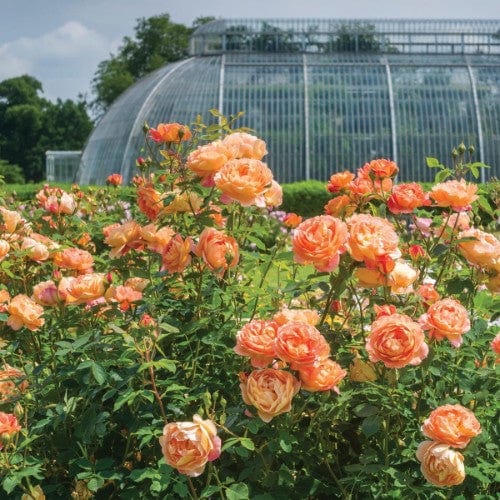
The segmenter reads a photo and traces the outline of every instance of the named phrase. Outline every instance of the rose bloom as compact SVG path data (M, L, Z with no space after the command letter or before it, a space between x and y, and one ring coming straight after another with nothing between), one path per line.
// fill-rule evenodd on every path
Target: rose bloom
M9 242L3 239L0 239L0 261L1 261L7 256L10 249L10 245Z
M273 320L280 326L290 322L302 322L307 323L314 326L318 324L320 319L318 312L316 310L308 309L289 309L288 307L284 307L273 316Z
M74 213L77 207L76 201L73 195L65 192L57 187L56 191L52 191L53 194L49 194L49 195L45 200L42 205L44 209L51 213L56 214L63 214L70 215Z
M49 252L48 248L44 244L37 241L32 238L28 237L24 237L21 246L21 250L27 251L27 256L32 260L37 262L46 261L49 257Z
M365 288L375 288L381 286L385 286L387 283L387 279L386 275L382 274L378 269L372 269L364 267L360 267L355 269L353 275L357 280L358 286Z
M414 183L408 183L404 184L400 184L394 185L390 196L387 201L387 205L392 214L405 214L412 213L417 208L430 205L429 196L423 190L420 184Z
M410 225L413 231L414 231L421 234L422 236L427 237L431 236L431 227L433 220L432 218L418 217L416 217L414 221L415 225L414 226Z
M104 274L92 273L94 274L84 274L72 279L63 278L59 283L58 290L60 297L68 304L77 305L98 299L104 296L107 280Z
M191 252L194 251L194 244L192 238L188 237L184 240L180 234L176 234L170 241L162 254L162 262L161 271L167 270L170 273L182 273L191 262Z
M356 209L356 204L352 203L351 199L346 195L342 195L331 199L324 207L325 214L337 217L348 217L354 213Z
M389 274L387 283L391 288L391 292L394 294L405 294L409 293L413 290L412 285L418 276L418 271L413 268L404 261L399 260L396 261L394 269Z
M194 192L189 192L185 191L183 192L177 192L167 193L167 195L171 194L175 194L174 199L167 205L163 208L162 213L168 214L179 213L183 213L185 212L195 214L199 211L203 204L204 200L198 195Z
M375 159L370 162L365 164L358 172L358 176L364 175L366 174L370 175L371 174L376 177L383 178L392 177L398 173L399 169L395 162L387 159Z
M181 473L193 477L197 477L203 473L207 462L215 460L220 456L221 450L221 441L217 434L217 430L214 424L211 420L204 420L198 415L193 415L193 422L179 422L167 423L163 430L163 434L159 439L163 455L167 464L177 469Z
M472 411L458 404L452 405L447 404L439 407L432 411L428 418L423 423L421 430L426 437L453 447L463 449L469 444L470 440L481 432L481 427L479 422Z
M472 228L468 230L460 232L458 236L458 240L465 238L475 238L475 240L460 242L458 244L458 249L467 260L468 262L481 267L493 269L500 271L500 241L492 234L476 229Z
M59 301L58 289L56 284L51 280L41 282L33 287L33 294L32 298L39 304L43 306L52 306L56 305Z
M408 248L408 253L413 261L417 261L428 257L426 250L420 245L416 244L412 245Z
M147 248L160 254L165 250L175 232L173 229L168 226L165 226L159 229L157 227L155 224L148 224L140 229L141 238L146 242L146 246Z
M8 303L9 303L11 298L10 295L8 291L4 289L0 289L0 313L6 312L7 311Z
M282 370L269 368L258 370L254 370L248 375L241 372L239 376L242 395L244 402L257 408L259 417L265 422L269 422L278 415L287 412L291 410L291 402L294 395L300 390L300 383L290 372Z
M15 434L21 430L21 428L15 415L2 412L0 412L0 441L7 441Z
M287 213L283 219L283 225L287 227L292 229L297 227L302 221L303 220L301 216L300 216L295 213L291 212L292 213Z
M263 196L264 192L270 188L273 178L273 174L266 164L256 159L243 159L230 160L214 175L214 181L217 188L221 190L224 195L238 202L243 206L249 206L253 205L264 206L265 202Z
M117 286L110 286L106 291L104 296L108 302L118 302L121 311L127 311L131 307L132 303L136 301L141 300L143 296L141 292L134 289L128 286L122 285Z
M440 295L435 289L433 284L428 283L424 283L418 288L417 293L423 300L424 304L428 306L433 303L440 299Z
M342 369L340 365L331 359L326 359L316 366L304 366L299 369L299 375L301 382L301 388L310 392L314 392L332 390L339 394L339 390L337 386L347 374L346 370Z
M383 316L389 316L397 313L397 310L395 306L391 304L385 304L380 306L376 304L374 306L374 311L377 319Z
M212 271L223 271L229 268L235 267L238 263L239 259L239 248L235 239L216 229L207 227L201 233L198 243L193 251L199 258L200 256Z
M4 222L0 226L0 231L9 234L14 234L19 227L25 223L25 221L18 212L9 210L5 208L0 206L0 213Z
M497 294L500 293L500 272L496 272L495 276L490 277L486 283L485 284L489 291L493 293L493 294Z
M26 391L28 387L28 382L26 379L26 375L23 371L5 364L0 371L0 402L4 403L10 401L14 395L15 396Z
M163 199L165 195L155 190L151 183L147 183L147 184L137 187L137 204L142 213L151 221L155 220L159 215L163 208Z
M67 248L60 252L56 252L53 257L54 264L59 267L77 271L81 274L87 273L92 271L92 267L94 264L94 260L92 255L88 251L73 247L74 248Z
M302 264L312 264L319 272L330 272L338 266L340 256L345 250L345 244L348 237L347 225L339 219L328 215L321 215L306 220L299 225L295 230L293 235L292 246L295 261Z
M389 316L383 316L375 320L371 326L371 332L367 338L365 346L368 352L370 361L374 362L381 361L387 368L401 368L409 365L419 365L428 353L428 347L424 340L424 334L422 328L408 316L401 314L394 314Z
M477 184L468 183L463 179L459 181L455 180L451 180L441 183L436 184L431 190L429 195L434 201L437 206L446 207L451 207L451 209L458 212L468 210L470 209L470 205L478 198L477 193Z
M464 459L461 453L449 448L449 446L443 443L432 441L423 441L419 446L416 453L416 457L421 463L421 470L426 480L435 485L441 487L445 487L454 486L462 483L465 478L465 471L463 461Z
M291 364L292 369L299 369L306 365L311 365L316 364L326 359L330 353L330 347L322 334L313 326L307 323L301 322L289 322L279 327L277 333L274 343L275 351L276 355L282 360Z
M400 257L401 253L398 247L399 242L399 238L392 224L388 220L366 214L355 214L348 219L347 223L349 230L349 237L347 247L354 260L361 261L375 261L382 256L387 256L393 259Z
M356 176L351 172L346 170L346 171L336 173L331 176L329 181L327 185L327 190L332 193L338 192L344 189L348 189L351 182Z
M250 358L251 365L256 368L263 368L270 364L275 358L274 340L277 334L278 324L273 321L259 320L252 320L239 330L236 337L236 345L233 352L242 356L246 356Z
M244 158L260 160L267 154L266 143L257 137L247 133L236 132L226 136L222 141L222 144L229 152L231 159L235 159Z
M353 360L349 368L349 377L351 381L357 382L376 381L377 377L376 371L372 363L361 359L356 357Z
M43 307L38 304L25 294L19 294L12 298L7 307L7 311L10 315L6 323L14 330L18 330L23 326L32 331L38 330L46 322L41 317L43 313Z
M224 164L228 162L231 158L229 151L224 146L220 140L208 144L200 146L187 157L186 167L192 171L200 177L205 178L212 176L221 169Z
M463 305L455 299L451 298L445 298L434 303L428 308L427 312L420 317L419 321L421 325L425 330L429 330L429 337L437 340L441 340L447 338L454 347L459 347L462 342L462 335L470 330L471 326L467 311Z
M264 198L266 206L271 208L273 207L277 207L281 205L283 201L283 192L281 187L274 179L271 183L271 187L264 192Z
M121 185L123 180L122 174L114 173L107 177L106 182L108 185L117 186Z
M491 347L494 353L498 356L500 356L500 331L495 337L491 343Z
M131 220L121 224L114 224L103 229L103 232L105 236L104 242L113 248L110 252L110 258L115 258L128 252L131 248L140 249L144 244L141 238L141 228L137 222Z
M132 278L128 278L125 282L124 285L133 289L139 292L143 292L145 288L149 285L150 281L149 279L138 277L130 277Z
M192 134L187 126L176 123L167 123L169 124L159 123L156 128L149 128L149 136L154 142L161 143L163 142L168 143L179 143L182 141L187 141L191 138Z

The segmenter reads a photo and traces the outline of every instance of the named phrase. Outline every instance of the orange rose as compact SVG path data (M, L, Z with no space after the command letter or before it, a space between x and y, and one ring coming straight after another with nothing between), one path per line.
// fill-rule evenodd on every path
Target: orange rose
M138 277L130 277L132 278L128 278L125 282L124 285L133 289L140 292L143 292L145 288L149 285L150 281L149 279Z
M395 306L391 304L385 304L380 306L376 304L375 304L373 308L377 319L383 316L389 316L397 313L397 310Z
M7 311L10 315L6 323L14 330L18 330L24 326L32 331L38 330L46 322L41 317L43 313L43 307L38 304L26 295L20 294L12 298L7 308Z
M396 261L394 269L389 274L387 283L391 288L391 292L394 294L408 294L413 290L412 285L418 276L418 271L414 269L404 261L400 260Z
M110 286L106 291L104 295L105 299L109 302L118 302L121 311L127 311L131 306L133 302L137 301L142 299L142 292L135 290L131 287L123 285L117 286Z
M121 185L123 180L123 178L121 174L115 173L110 175L109 175L106 180L106 182L108 185L117 186Z
M167 205L163 208L162 213L166 214L179 213L183 213L183 212L195 214L199 211L202 205L204 200L194 192L189 193L186 191L182 192L178 191L173 191L175 192L167 193L167 195L174 195L174 199Z
M366 345L370 361L374 362L381 361L387 368L401 368L409 365L417 365L428 355L428 347L424 340L424 334L419 324L411 320L411 318L402 314L393 314L388 316L382 316L374 321L371 326L371 332L367 338Z
M0 207L0 213L4 222L0 226L0 231L8 234L12 234L25 223L25 221L18 212L9 210L3 207Z
M60 281L58 289L59 294L67 304L77 305L104 297L106 282L107 284L106 275L94 273L82 275L67 281L64 278Z
M28 237L24 237L21 246L21 250L26 251L28 256L31 260L39 262L47 260L49 257L49 251L46 245L35 240L35 239Z
M348 219L347 223L349 230L348 249L354 260L361 261L377 261L378 257L387 256L393 259L400 257L401 253L398 247L399 242L399 238L392 224L385 219L366 214L355 214Z
M87 251L75 247L71 248L67 248L60 252L55 253L53 257L54 264L61 268L73 270L77 271L81 274L91 272L94 264L93 256Z
M235 239L213 228L206 227L202 232L194 251L197 256L202 258L211 270L218 272L234 267L238 264L239 258L239 250L238 245Z
M182 273L186 267L191 263L191 253L194 249L193 241L189 236L184 240L180 234L176 234L170 241L162 254L162 262L161 271L166 270L170 273Z
M385 275L381 273L378 269L370 269L365 267L355 268L353 275L357 280L358 286L365 288L375 288L381 286L385 286L387 283L387 279Z
M264 422L269 422L278 415L287 412L291 410L291 402L294 395L300 390L300 382L289 372L282 370L267 368L266 369L256 370L248 374L240 373L240 386L244 402L257 408L259 416Z
M476 195L477 189L477 185L470 183L468 183L463 179L459 181L453 180L437 184L432 188L429 194L436 204L441 207L450 207L456 212L469 210L471 204L479 197Z
M292 212L291 213L287 213L283 219L283 224L287 227L292 229L297 227L302 221L302 217Z
M148 224L140 229L141 238L146 242L146 247L151 250L161 254L164 252L170 241L175 232L173 229L168 226L163 227L158 229L156 225L152 224Z
M278 325L273 321L257 320L253 320L248 323L237 333L236 340L236 345L234 348L234 352L242 356L246 356L250 357L251 365L256 368L263 368L270 364L275 357L274 341L276 337Z
M283 192L281 186L277 182L273 180L270 187L264 192L264 198L266 206L270 208L277 207L281 205L283 201Z
M292 369L299 369L306 365L311 365L316 364L324 360L329 356L330 348L323 335L313 326L307 323L301 322L289 322L279 327L275 341L275 351L277 356L282 360L291 364Z
M331 199L327 203L324 208L325 213L332 216L337 217L347 217L353 214L356 209L356 205L352 203L351 199L346 195L342 195Z
M424 304L428 306L433 303L440 299L440 295L439 294L434 287L434 285L429 283L425 283L427 284L423 284L418 288L417 293L423 300Z
M229 152L231 159L236 159L243 158L261 160L267 154L266 145L264 141L248 133L235 132L227 136L222 140L222 144Z
M462 335L470 330L471 326L467 311L458 301L452 298L448 298L437 301L428 308L427 312L420 317L419 321L421 325L425 330L429 330L429 337L439 340L447 338L454 347L459 347L462 342Z
M340 254L344 252L346 243L348 236L347 225L339 219L328 215L321 215L306 220L299 225L295 230L293 235L292 246L295 261L302 264L313 264L318 271L325 272L330 272L339 265Z
M453 447L463 449L469 444L470 440L481 432L481 427L473 412L458 404L453 405L444 405L439 407L432 411L428 418L423 423L421 430L426 437Z
M349 368L349 377L351 381L357 382L374 381L378 378L374 367L372 363L363 360L359 358L354 358Z
M458 236L458 240L465 238L475 238L475 240L460 242L458 244L458 248L467 261L475 265L486 268L500 271L500 241L492 234L473 228L468 230L460 232Z
M266 164L257 159L245 159L244 158L229 161L214 175L214 181L217 188L221 190L223 194L230 199L238 202L243 206L249 206L253 205L264 206L265 202L263 196L264 192L270 187L273 179L273 174Z
M57 304L59 300L58 289L56 285L51 279L47 281L41 282L33 287L33 299L39 304L43 306L53 306Z
M104 242L113 248L110 252L110 256L112 259L125 254L132 248L141 248L144 244L141 238L141 227L135 221L131 220L121 224L114 224L103 229L103 232L105 236Z
M337 386L346 375L346 370L342 369L340 365L330 359L326 359L316 366L304 366L299 369L299 375L302 383L301 388L307 391L314 392L332 390L339 394L339 390Z
M28 382L25 374L23 371L5 364L3 368L0 371L0 402L4 403L10 401L14 395L15 396L26 391L28 387Z
M290 322L302 322L307 323L314 326L318 324L320 319L318 312L314 310L310 309L290 309L287 307L285 307L273 315L273 320L280 326Z
M221 169L224 164L228 162L231 158L229 151L224 146L221 141L215 141L213 142L199 147L188 156L186 167L191 170L200 177L205 178L213 175Z
M198 415L193 415L193 422L175 422L166 424L163 430L163 434L159 439L163 455L167 464L177 469L181 473L193 477L197 477L203 473L207 462L215 460L220 456L221 450L221 441L217 434L217 430L214 424L211 420L204 420Z
M348 188L351 182L356 176L351 172L346 170L346 171L336 173L331 176L327 186L328 192L335 193Z
M491 349L492 349L496 356L496 362L497 364L500 360L500 332L499 332L492 341L490 345L491 345Z
M386 159L375 159L370 162L365 164L362 168L358 170L358 176L366 175L368 176L372 175L379 178L386 178L394 176L398 173L399 169L396 163L390 160Z
M465 478L465 473L463 461L464 459L462 454L452 449L447 445L439 442L429 441L423 441L419 446L416 453L416 457L421 463L421 470L426 480L435 485L441 487L446 487L461 484Z
M368 200L375 195L379 195L380 196L390 192L393 187L393 182L391 178L375 178L374 180L367 174L366 174L360 169L358 172L358 176L350 183L349 188L352 196L356 197L360 197Z
M0 441L4 442L8 442L12 436L21 430L21 428L15 415L2 412L0 412Z
M151 221L155 220L159 215L163 208L163 199L165 195L155 190L151 182L137 187L137 204L142 213Z
M156 128L149 128L149 137L154 141L160 143L179 143L182 141L187 141L191 138L192 134L187 126L176 123L167 123L169 124L159 123Z
M391 195L387 201L387 205L390 211L394 214L405 214L412 213L417 208L430 205L429 196L423 190L420 184L414 183L409 183L405 184L400 184L393 186Z
M0 240L0 261L1 261L7 256L10 249L10 245L7 240L1 239Z

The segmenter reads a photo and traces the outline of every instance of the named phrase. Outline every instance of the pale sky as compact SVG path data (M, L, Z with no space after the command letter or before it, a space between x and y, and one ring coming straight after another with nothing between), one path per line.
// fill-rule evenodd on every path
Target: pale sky
M76 99L79 93L86 94L90 99L90 83L99 63L117 50L124 36L133 36L136 19L166 13L170 14L172 21L190 26L195 18L202 16L213 16L220 18L346 18L350 19L389 18L417 18L500 19L500 0L264 0L119 0L0 0L0 81L27 73L42 82L45 97L53 101L57 99Z

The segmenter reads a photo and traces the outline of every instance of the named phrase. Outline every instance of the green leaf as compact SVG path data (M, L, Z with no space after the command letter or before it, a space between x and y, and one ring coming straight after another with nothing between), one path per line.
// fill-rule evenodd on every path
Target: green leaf
M485 196L479 196L478 200L478 204L482 210L486 212L489 215L493 217L494 216L494 212Z
M372 415L365 418L362 423L361 428L363 433L367 438L375 434L380 430L381 418L376 415Z
M241 438L240 442L243 447L247 449L252 451L255 450L255 446L253 442L250 438Z
M91 366L91 371L97 383L100 385L104 384L107 378L106 373L102 366L94 362Z
M368 404L363 403L355 407L353 411L354 411L355 415L359 416L360 417L366 417L374 415L378 413L379 409L378 407Z
M226 493L227 500L245 500L249 499L249 493L248 486L243 483L236 483L227 488Z
M435 182L438 183L442 182L448 178L452 173L449 169L445 168L442 168L444 169L442 170L436 174L435 178Z
M429 168L443 168L444 166L440 163L438 159L431 157L426 157L426 163Z

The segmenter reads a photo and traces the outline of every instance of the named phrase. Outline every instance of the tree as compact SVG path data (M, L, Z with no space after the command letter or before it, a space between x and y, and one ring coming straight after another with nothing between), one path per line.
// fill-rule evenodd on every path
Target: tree
M328 47L328 52L369 52L373 53L386 52L397 52L396 48L390 45L387 39L382 39L380 35L376 30L375 25L364 23L356 23L352 25L341 25L336 34L333 38Z
M116 55L111 55L109 59L100 63L92 81L92 87L95 97L93 108L98 113L103 113L117 97L134 82L149 73L168 63L177 61L188 56L189 37L194 29L181 24L173 23L167 13L147 18L141 18L136 22L134 38L124 37ZM212 20L214 18L198 18L195 22L196 26Z
M0 82L0 158L11 164L16 164L21 167L27 180L38 181L44 178L45 154L46 149L81 149L92 127L92 123L86 112L86 106L83 100L76 102L69 100L64 101L58 100L55 104L45 99L39 95L43 90L40 82L32 76L25 75Z

